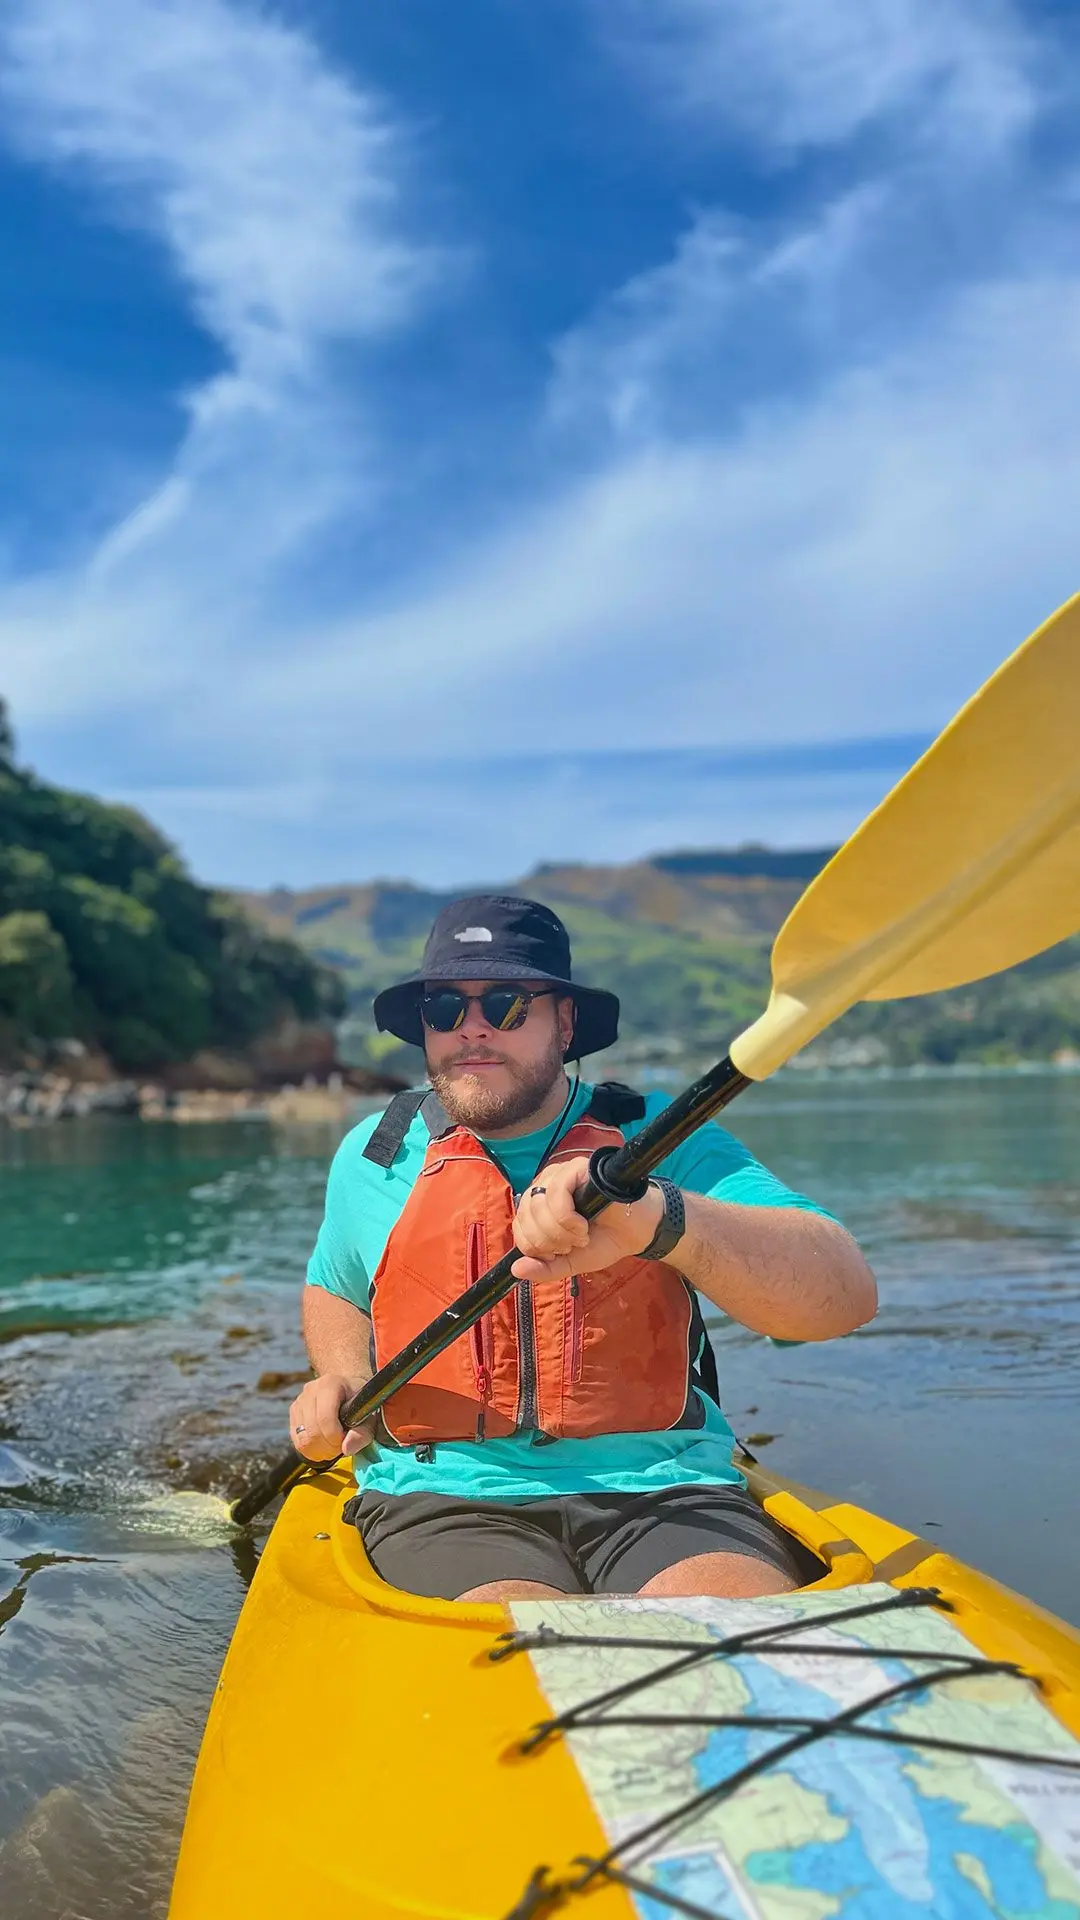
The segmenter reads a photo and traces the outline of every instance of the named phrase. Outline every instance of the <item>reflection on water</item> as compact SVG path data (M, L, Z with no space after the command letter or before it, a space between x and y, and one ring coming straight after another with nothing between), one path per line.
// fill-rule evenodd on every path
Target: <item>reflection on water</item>
M259 1544L157 1497L175 1487L224 1489L280 1450L293 1375L305 1364L296 1328L296 1292L318 1220L332 1132L277 1135L256 1124L190 1128L100 1122L0 1135L0 1863L0 1911L27 1920L141 1920L163 1914L184 1801L204 1713ZM769 1462L912 1524L1069 1617L1080 1620L1080 1545L1075 1532L1076 1386L1080 1341L1080 1077L1046 1074L816 1081L790 1074L746 1096L730 1114L731 1126L789 1181L830 1205L864 1241L882 1283L882 1309L875 1326L829 1346L774 1349L732 1325L716 1329L725 1399L737 1430L771 1435Z
M47 1920L69 1914L92 1920L164 1913L194 1745L243 1589L230 1555L125 1535L107 1523L70 1529L70 1550L33 1551L34 1518L15 1514L16 1527L3 1539L11 1587L0 1649L3 1656L4 1759L0 1792L0 1910L24 1920ZM68 1529L53 1522L48 1536L63 1540Z

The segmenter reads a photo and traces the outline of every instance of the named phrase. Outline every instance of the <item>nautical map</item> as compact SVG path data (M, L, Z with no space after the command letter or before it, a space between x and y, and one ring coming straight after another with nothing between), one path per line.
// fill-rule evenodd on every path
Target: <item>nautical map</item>
M512 1611L518 1630L600 1638L601 1645L531 1647L529 1655L554 1716L674 1664L679 1653L612 1643L662 1637L694 1647L765 1626L805 1624L784 1653L771 1640L685 1667L681 1673L625 1693L565 1735L621 1869L683 1904L678 1910L740 1920L1001 1920L1080 1920L1080 1773L919 1746L925 1737L1059 1756L1080 1762L1080 1746L1041 1703L1034 1685L1009 1673L968 1674L898 1698L869 1712L859 1724L902 1736L895 1745L836 1732L780 1759L733 1791L666 1827L663 1818L800 1730L700 1725L719 1716L786 1716L804 1722L833 1716L920 1674L978 1653L940 1610L904 1607L815 1628L821 1616L895 1597L887 1586L862 1587L741 1602L706 1599L515 1602ZM643 1920L670 1920L673 1906L639 1889L631 1895ZM614 1726L613 1716L697 1717L698 1724ZM659 1822L660 1830L644 1841L631 1838Z

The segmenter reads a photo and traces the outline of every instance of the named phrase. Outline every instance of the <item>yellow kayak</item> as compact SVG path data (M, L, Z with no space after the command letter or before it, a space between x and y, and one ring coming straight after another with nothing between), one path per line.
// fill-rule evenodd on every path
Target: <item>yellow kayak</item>
M676 1912L775 1916L1030 1913L1071 1920L1080 1910L1080 1633L920 1538L846 1502L832 1502L747 1462L749 1488L771 1515L821 1561L820 1579L786 1600L516 1603L514 1609L426 1600L386 1587L339 1511L356 1484L341 1468L300 1484L285 1501L245 1602L212 1704L193 1783L170 1911L171 1920L404 1920L405 1915L487 1920L560 1911L603 1920ZM703 1792L703 1741L762 1739L734 1726L711 1736L701 1706L749 1699L750 1669L712 1659L724 1608L748 1657L758 1645L757 1675L817 1686L812 1643L829 1667L838 1711L858 1731L850 1637L861 1631L863 1686L902 1695L904 1736L891 1732L817 1741L793 1707L785 1737L819 1773L747 1765L744 1786ZM923 1808L958 1821L943 1867L971 1897L935 1896L923 1837L892 1846L867 1838L841 1893L811 1880L827 1847L853 1846L853 1820L837 1817L845 1791L858 1798L885 1765L901 1797L917 1788ZM619 1835L656 1812L656 1794L688 1784L704 1801L696 1831L662 1810L635 1866L619 1849ZM932 1698L950 1702L948 1722L929 1719L931 1687L897 1682L900 1655L938 1677ZM890 1893L884 1904L847 1904L853 1871ZM616 1694L642 1714L642 1724L602 1725ZM682 1672L657 1693L650 1677L674 1660ZM674 1738L691 1739L696 1772L672 1753ZM800 1624L777 1629L777 1610L795 1601ZM1010 1845L1023 1886L1005 1890ZM592 1689L591 1723L575 1707ZM523 1753L531 1731L547 1722L548 1732ZM708 1895L727 1873L725 1904ZM1015 1762L1016 1748L1046 1763Z

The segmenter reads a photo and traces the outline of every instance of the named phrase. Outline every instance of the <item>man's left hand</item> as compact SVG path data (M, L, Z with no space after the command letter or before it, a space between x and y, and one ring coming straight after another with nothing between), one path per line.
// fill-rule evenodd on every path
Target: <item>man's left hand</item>
M663 1196L653 1185L641 1200L630 1204L613 1202L589 1222L577 1212L573 1201L588 1179L589 1159L583 1156L542 1168L520 1201L514 1223L515 1242L523 1257L513 1263L514 1276L531 1281L558 1280L607 1268L619 1260L639 1254L652 1241L664 1212Z

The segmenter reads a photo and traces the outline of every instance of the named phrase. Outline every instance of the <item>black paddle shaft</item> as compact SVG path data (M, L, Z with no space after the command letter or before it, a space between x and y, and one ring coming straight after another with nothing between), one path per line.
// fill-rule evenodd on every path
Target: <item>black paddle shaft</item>
M590 1176L574 1202L579 1213L590 1219L614 1201L631 1202L641 1197L648 1174L698 1127L732 1101L750 1082L727 1056L677 1098L621 1149L600 1149L590 1164ZM366 1382L341 1408L339 1417L344 1428L355 1427L370 1418L386 1401L512 1291L518 1283L511 1269L521 1254L514 1247ZM291 1448L275 1467L232 1505L231 1516L236 1524L247 1524L277 1495L313 1468L313 1464Z

